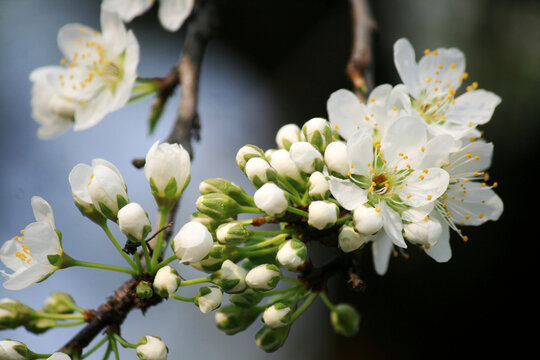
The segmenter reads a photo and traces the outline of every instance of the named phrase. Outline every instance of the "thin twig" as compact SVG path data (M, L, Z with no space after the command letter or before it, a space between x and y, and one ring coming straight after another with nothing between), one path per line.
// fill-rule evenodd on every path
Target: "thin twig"
M356 93L360 100L364 101L369 89L371 89L373 80L371 73L372 57L373 59L372 48L372 32L375 28L376 24L371 15L367 0L350 0L351 7L352 27L352 45L350 57L346 69L347 74L354 87Z

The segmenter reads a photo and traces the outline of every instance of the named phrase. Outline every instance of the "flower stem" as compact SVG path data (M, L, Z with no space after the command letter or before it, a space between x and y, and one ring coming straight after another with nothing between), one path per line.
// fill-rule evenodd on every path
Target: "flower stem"
M89 356L105 343L108 339L109 338L105 336L97 343L84 354L82 355L81 359L84 359Z
M279 294L291 292L294 290L297 290L301 287L298 285L296 286L295 286L284 288L266 292L264 293L263 294L264 297L271 296Z
M126 273L133 275L137 275L137 271L132 269L110 265L100 264L88 262L80 261L73 259L71 266L78 266L82 267L95 268L105 270L121 272Z
M208 276L206 277L181 281L180 286L185 286L202 283L209 282L211 281L211 276Z
M120 360L120 358L117 345L116 339L111 335L109 335L110 340L110 344L114 353L115 359L116 360Z
M151 259L149 253L148 247L146 241L143 239L141 242L141 244L143 252L145 259L145 263L147 271L150 272Z
M264 212L255 207L239 206L240 213L245 213L260 214L264 214Z
M102 227L105 232L114 245L127 262L131 265L133 269L137 269L137 265L135 263L129 256L129 255L124 252L121 246L116 239L110 230L106 222Z
M38 317L42 318L58 320L68 320L75 319L77 320L84 319L84 316L80 314L58 314L48 313L40 311L36 311L35 313Z
M290 322L291 323L293 322L308 308L318 295L319 294L314 292L309 295L309 296L301 306L295 311L291 317Z
M305 211L291 206L288 206L287 209L287 211L304 217L308 218L309 216L308 212Z
M172 294L170 297L177 300L187 302L194 302L195 298L196 297L192 297L192 298L180 296L181 295Z
M80 320L80 321L69 322L61 323L56 322L55 327L68 327L81 325L86 323L86 321L84 320Z
M130 343L119 335L115 333L112 334L113 337L122 347L127 348L136 348L137 346L136 344L132 344Z
M326 293L322 292L320 293L320 297L323 302L331 311L335 310L335 306L333 304L329 299Z
M246 246L239 248L241 252L242 251L248 251L260 249L270 245L283 242L287 237L288 233L286 234L281 234L267 240L266 240L254 245Z
M160 232L157 237L153 251L150 268L149 269L151 273L155 270L158 270L153 268L157 265L157 261L161 253L162 248L161 250L163 236L163 232ZM159 229L162 229L166 224L167 218L169 211L169 209L165 209L161 208L160 211L160 218Z
M155 268L156 271L163 267L167 265L171 262L178 259L176 256L177 255L171 255L171 256L157 264Z
M273 247L267 248L259 250L251 251L242 251L242 248L238 248L241 252L242 256L247 257L253 257L266 255L275 252L279 249L279 246L275 246Z

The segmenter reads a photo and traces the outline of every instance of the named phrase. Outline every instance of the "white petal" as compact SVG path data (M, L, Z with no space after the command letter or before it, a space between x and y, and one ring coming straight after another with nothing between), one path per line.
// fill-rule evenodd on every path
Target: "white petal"
M409 162L415 159L421 151L421 146L427 141L427 132L425 122L421 119L417 117L406 116L398 119L388 128L381 142L381 150L384 155L384 159L388 161L391 164L397 164L400 158L399 153L409 157Z
M127 34L127 46L125 50L124 63L123 65L125 74L132 75L137 73L137 67L139 63L140 57L140 47L138 42L135 36L130 29Z
M449 182L449 175L445 170L438 168L428 168L430 169L418 170L414 170L404 181L402 189L396 191L404 202L409 206L416 207L423 206L434 201L439 197L447 190Z
M347 142L347 148L348 160L351 165L351 173L359 175L365 175L369 174L370 164L373 165L373 145L370 133L371 133L371 129L366 127L354 133Z
M445 96L449 89L457 89L461 83L459 80L465 71L465 58L462 52L455 48L446 49L440 48L434 51L429 55L424 56L418 61L419 81L423 88L427 88L429 93L435 93ZM428 77L433 80L427 82ZM437 91L433 90L437 87Z
M429 247L429 249L425 249L426 254L435 260L440 263L447 262L451 258L452 254L450 243L450 237L449 226L437 215L433 215L432 218L440 222L442 227L442 234L434 246Z
M154 1L146 0L103 0L102 5L102 9L111 12L117 12L124 22L129 22L135 17L140 15L145 12L153 5Z
M340 204L344 208L348 210L352 210L361 205L367 202L367 191L359 187L348 180L344 180L334 177L330 177L329 183L331 192L334 197Z
M87 41L101 42L101 34L91 27L76 23L75 23L65 25L59 30L57 38L58 47L63 54L67 61L72 62L75 58L78 62L81 60L80 56L83 52L91 51L95 51L95 48L86 46Z
M393 210L383 202L381 205L381 212L384 218L384 231L387 235L392 241L392 243L400 247L404 248L408 247L407 246L404 239L402 234L403 224L401 218L399 214Z
M445 168L452 176L452 178L464 178L473 176L474 172L480 172L490 167L493 151L493 144L482 141L476 141L467 145L460 150L450 155L449 160L450 165Z
M341 137L347 139L358 129L357 127L369 126L365 120L365 116L364 108L361 104L357 96L352 92L344 89L340 89L331 94L331 95L327 102L327 109L332 128L337 130Z
M394 45L394 63L403 83L405 84L414 98L418 96L420 88L418 72L418 68L416 63L414 49L408 40L404 38L400 38Z
M382 84L375 87L369 95L368 100L368 107L371 105L376 105L381 106L385 104L392 90L392 86L389 84Z
M392 239L383 231L381 231L373 237L372 251L374 264L376 272L380 275L384 275L386 273L393 248Z
M38 262L50 265L47 259L48 255L62 254L62 250L58 236L51 224L48 222L35 222L28 225L24 230L24 242L30 251L34 259Z
M15 256L15 253L22 251L21 242L12 238L4 243L0 249L0 259L4 264L7 267L15 272L27 268L29 264L22 262L19 258Z
M421 162L416 166L419 168L435 168L442 167L442 165L447 163L450 153L454 147L455 141L453 137L449 135L444 134L435 137L428 141L424 147L424 151L422 153L423 156Z
M160 0L160 4L158 14L161 23L164 28L170 31L177 31L181 26L190 14L192 10L194 4L194 0Z
M465 93L455 99L455 105L449 109L446 115L449 122L455 122L463 124L472 124L477 125L486 123L490 120L497 105L501 102L501 98L494 93L483 90L473 90Z
M477 182L470 182L465 185L465 189L457 185L453 185L448 189L447 205L447 209L450 213L451 220L459 224L478 226L489 220L495 221L498 220L503 211L504 206L502 201L492 189Z
M37 222L44 221L49 222L54 229L55 227L54 214L52 208L48 202L39 196L33 196L31 199L31 205L33 210L34 216Z
M127 43L127 32L123 23L118 14L104 10L102 9L100 18L104 47L106 49L108 57L115 57L120 55L125 50Z
M54 266L45 264L36 264L31 267L25 269L21 271L9 275L9 277L3 284L4 288L11 290L20 290L30 286L38 282L57 269Z
M80 163L75 166L71 171L69 175L69 181L74 199L78 202L81 202L85 205L92 204L92 200L88 191L88 184L91 180L91 176L93 173L93 169L89 166L85 164Z
M99 123L112 109L113 101L114 101L113 96L108 89L103 89L100 93L85 105L78 107L76 111L74 129L76 131L87 129Z

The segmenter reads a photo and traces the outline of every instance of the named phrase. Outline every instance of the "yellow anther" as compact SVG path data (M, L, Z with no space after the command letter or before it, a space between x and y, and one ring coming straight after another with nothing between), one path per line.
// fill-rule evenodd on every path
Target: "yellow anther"
M20 233L23 234L24 234L24 229L20 230Z
M436 56L438 55L438 51L436 50L435 50L431 53Z
M494 188L498 187L498 182L494 182L492 186Z
M19 236L14 236L14 240L18 241L19 240Z
M405 197L408 199L409 199L413 196L410 194Z
M475 89L478 88L478 81L477 83L476 81L472 83L472 87Z
M369 188L368 191L371 192L374 190L373 186Z
M367 116L365 116L365 120L369 120L371 119Z
M466 87L466 91L472 91L473 89L474 88L470 85Z
M337 124L335 124L334 127L335 129L339 129L339 125Z
M429 78L426 78L426 82L428 82L428 83L432 80L431 77L427 77Z
M467 79L469 76L470 75L466 72L464 72L462 76L464 78L462 79Z
M84 100L83 100L79 103L83 106L85 106L87 102Z
M401 190L402 188L403 190L403 186L401 185L400 184L397 188Z
M473 122L469 122L468 126L471 127L473 127L474 123L473 125Z
M481 214L479 214L478 218L481 219L485 216L484 215L482 212Z
M478 156L474 156L473 160L474 158L474 160L478 160L481 158Z
M444 120L445 118L446 120L446 116L445 115L441 115L440 118Z
M456 64L452 63L451 65L450 63L450 68L453 69L457 68L456 67Z
M480 184L482 185L480 186L485 187L486 185L486 183L484 182Z
M471 180L469 178L465 178L464 180L465 182L469 182Z
M469 153L467 153L466 156L467 158L471 158L473 156Z
M98 31L94 31L93 34L93 35L97 37L99 34L99 32Z
M421 150L422 153L423 151L424 153L425 149L422 145Z
M406 155L402 158L406 160L407 158L408 160L408 155L407 157Z
M347 173L349 177L353 174L352 173L351 171L347 171L349 172Z
M376 183L372 181L371 185L372 183L372 186L376 186L377 184Z
M468 236L463 236L463 241L466 242L469 240Z
M394 106L391 108L395 111L397 111L397 108Z
M460 222L463 226L465 223L466 222L462 219L461 218Z
M370 97L370 102L375 102L376 100L373 96L371 99Z
M68 61L64 58L63 57L60 61L61 66L62 65L65 65L67 62Z
M456 94L456 90L452 88L448 90L448 93L452 95L455 95Z
M429 217L429 216L426 215L424 219L424 221L428 221Z
M403 156L403 153L398 153L398 157L399 155L400 157Z
M429 55L431 53L430 49L425 49L424 52L425 55Z
M434 90L435 91L437 92L439 90L438 87L435 87Z
M378 214L381 210L380 208L375 208L375 210Z
M424 176L422 175L421 175L418 177L422 180L424 180Z
M354 163L350 163L350 167L351 169L354 168Z
M431 200L432 199L432 195L427 195L427 200Z
M422 172L427 174L428 173L428 169L423 169Z
M476 137L472 137L468 140L471 142L473 142L477 140L477 138Z
M442 70L444 67L443 65L438 65L438 69Z
M467 218L465 219L470 219L470 215L468 214L467 213L465 217Z

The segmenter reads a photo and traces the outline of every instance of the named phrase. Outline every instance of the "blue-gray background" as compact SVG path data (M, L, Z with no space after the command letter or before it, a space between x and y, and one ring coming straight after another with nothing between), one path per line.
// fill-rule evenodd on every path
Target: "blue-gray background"
M171 352L170 358L239 359L324 359L353 358L372 359L443 358L478 351L485 355L511 349L515 353L523 346L511 340L533 313L529 309L529 283L524 280L533 273L527 254L533 254L536 238L518 233L536 220L530 204L536 192L534 173L539 120L538 92L540 56L540 10L539 1L450 1L450 0L375 1L374 10L378 26L375 43L377 83L398 81L392 62L392 44L398 37L408 37L417 49L457 46L467 54L467 70L481 87L495 92L504 98L491 123L483 127L487 139L495 143L495 155L491 174L502 186L497 190L505 202L505 212L500 221L467 231L471 240L465 244L453 237L454 258L447 264L438 264L413 249L410 260L394 259L385 278L374 275L369 254L365 254L362 277L368 285L365 293L352 293L336 281L331 284L330 298L354 302L363 316L360 335L348 340L331 334L326 309L318 300L295 325L284 348L269 356L258 349L252 338L260 323L243 333L228 338L214 327L213 314L202 315L194 306L170 301L149 310L145 317L134 311L123 325L122 334L133 342L146 333L164 338ZM274 132L283 124L293 122L300 124L316 116L326 117L325 102L332 90L350 86L343 72L351 44L347 1L260 1L229 1L223 10L221 31L208 47L202 70L199 110L202 122L201 141L196 144L191 183L182 200L176 224L183 224L194 210L198 182L210 177L226 177L247 189L251 188L233 161L237 149L248 142L264 148L274 147ZM69 131L57 139L43 142L36 137L37 126L30 117L30 71L42 65L57 64L62 56L56 47L56 32L65 23L78 22L99 28L99 0L0 0L0 215L0 239L8 240L33 219L29 198L37 194L49 201L55 212L57 227L63 232L65 252L78 259L113 264L123 262L96 225L80 216L73 203L67 177L73 165L100 157L115 163L127 181L131 201L140 202L151 214L155 206L142 171L129 164L134 157L142 157L154 141L165 138L174 120L177 104L174 95L154 135L147 136L146 117L151 99L142 100L107 116L100 124L84 132ZM49 280L17 293L0 288L0 297L15 297L36 308L51 291L68 291L84 308L96 308L126 279L124 275L96 270L74 269L56 272ZM155 9L130 23L141 45L140 76L148 77L165 75L180 56L184 32L168 33L160 27ZM37 337L22 330L3 331L0 337L22 340L37 352L52 352L70 339L75 329L57 329ZM199 277L198 273L178 267L186 278ZM123 351L123 358L134 358L133 352ZM317 249L320 258L325 249Z

